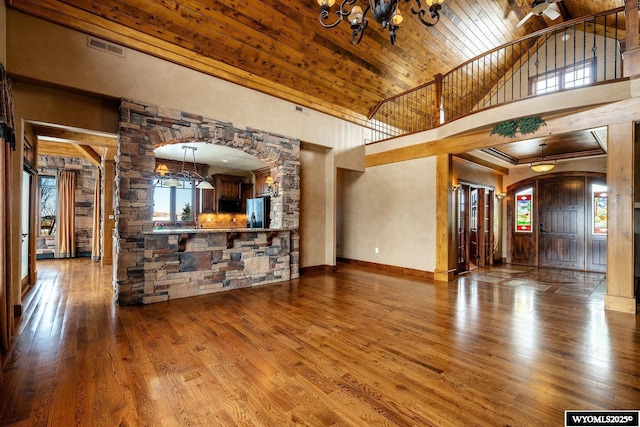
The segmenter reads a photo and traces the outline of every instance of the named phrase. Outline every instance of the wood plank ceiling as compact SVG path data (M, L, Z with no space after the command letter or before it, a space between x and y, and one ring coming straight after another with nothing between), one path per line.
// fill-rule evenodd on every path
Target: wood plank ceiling
M212 75L254 89L357 123L362 123L371 109L382 100L432 80L434 75L446 72L481 53L554 23L614 8L622 4L621 0L565 0L552 6L562 15L554 21L535 16L520 27L516 26L529 10L509 11L509 6L526 6L525 0L444 0L439 24L432 27L423 27L409 10L413 2L401 1L400 7L404 16L395 46L391 45L388 33L372 20L360 44L352 46L346 21L333 29L323 29L318 21L319 7L316 0L161 0L8 0L9 7Z

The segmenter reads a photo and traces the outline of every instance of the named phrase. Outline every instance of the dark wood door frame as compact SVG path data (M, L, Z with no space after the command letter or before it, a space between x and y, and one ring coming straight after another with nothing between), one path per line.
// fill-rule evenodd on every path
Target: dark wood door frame
M507 190L506 207L506 228L507 246L506 261L510 263L537 266L550 264L543 260L545 248L549 249L550 245L548 239L543 237L540 229L542 220L541 211L544 202L541 198L542 186L543 181L581 179L584 183L582 202L582 218L580 224L581 230L576 235L578 249L582 251L581 259L576 260L577 265L572 267L569 261L564 266L562 260L557 261L555 267L592 271L606 271L606 236L593 236L590 228L592 212L590 190L593 183L606 184L606 175L602 173L588 172L561 172L538 176L512 184ZM521 233L515 231L515 194L528 188L532 188L533 194L532 228L531 233ZM548 231L545 227L544 231ZM562 240L558 237L558 241Z
M495 188L464 182L460 182L460 186L456 191L456 216L457 232L456 236L457 260L456 273L462 273L469 270L471 262L480 267L493 264L494 244L494 217L493 213ZM475 208L472 206L475 193Z

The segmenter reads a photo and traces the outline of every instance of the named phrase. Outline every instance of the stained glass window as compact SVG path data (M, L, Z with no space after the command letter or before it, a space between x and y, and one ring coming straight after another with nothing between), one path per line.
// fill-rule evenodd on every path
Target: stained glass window
M530 188L516 194L515 200L516 206L515 205L516 215L516 232L532 232L532 221L533 203L532 198L534 189Z
M608 211L607 206L607 187L602 185L594 184L592 186L592 198L593 214L592 233L595 235L607 235L607 230Z

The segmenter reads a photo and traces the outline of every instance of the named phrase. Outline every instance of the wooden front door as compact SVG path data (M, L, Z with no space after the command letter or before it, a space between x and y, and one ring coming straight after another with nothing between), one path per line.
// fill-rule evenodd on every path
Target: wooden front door
M538 226L539 236L539 266L585 270L585 177L569 177L567 178L549 179L541 180L539 186L539 222Z

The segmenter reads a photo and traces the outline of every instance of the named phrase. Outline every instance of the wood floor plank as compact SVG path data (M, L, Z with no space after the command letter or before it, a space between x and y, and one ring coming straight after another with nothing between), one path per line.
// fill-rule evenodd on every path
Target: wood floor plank
M314 272L285 283L135 307L115 307L109 269L82 259L38 261L39 281L24 298L24 312L16 327L20 332L10 353L3 358L3 382L0 391L0 425L181 426L429 426L562 425L566 409L640 409L640 334L636 315L604 311L602 292L607 277L565 271L499 266L483 269L449 283L436 283L399 276L352 264L340 264L337 273Z

